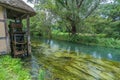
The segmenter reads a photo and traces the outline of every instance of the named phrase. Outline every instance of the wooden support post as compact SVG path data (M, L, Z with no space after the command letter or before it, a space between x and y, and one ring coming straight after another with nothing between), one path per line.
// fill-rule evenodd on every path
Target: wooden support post
M28 50L27 48L27 53L29 56L31 52L31 48L30 35L30 17L31 16L27 15L27 46Z
M6 9L5 7L3 13L4 11L4 22L5 28L6 40L7 52L8 54L10 51L10 47L9 36L7 24L7 14Z

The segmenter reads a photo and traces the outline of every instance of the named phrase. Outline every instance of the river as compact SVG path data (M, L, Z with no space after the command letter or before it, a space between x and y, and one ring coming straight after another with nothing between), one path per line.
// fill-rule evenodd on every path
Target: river
M75 43L64 41L49 39L40 38L32 41L32 58L31 56L30 60L25 60L25 67L29 68L33 80L119 80L120 78L120 50L118 49L108 48L96 46L91 46L83 45Z
M75 51L77 56L78 54L79 56L79 52L80 53L91 55L96 58L102 59L100 58L102 58L110 60L119 61L120 61L120 49L116 49L103 47L97 46L89 46L76 43L66 41L62 41L58 40L48 39L40 38L40 42L41 40L42 42L47 44L50 45L50 49L51 47L54 51L54 49L58 49L67 50L68 52L71 51Z

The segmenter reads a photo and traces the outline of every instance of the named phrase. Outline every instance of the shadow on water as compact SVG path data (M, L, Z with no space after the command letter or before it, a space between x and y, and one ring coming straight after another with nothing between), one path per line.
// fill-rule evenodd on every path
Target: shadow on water
M99 47L89 46L81 45L79 44L62 41L54 40L40 39L40 41L33 41L32 44L32 50L33 54L31 58L30 59L31 61L27 60L30 64L25 66L30 66L31 72L31 73L33 80L119 80L120 78L120 60L119 58L120 54L119 50L115 49ZM107 58L105 59L102 58ZM109 60L106 59L111 59Z

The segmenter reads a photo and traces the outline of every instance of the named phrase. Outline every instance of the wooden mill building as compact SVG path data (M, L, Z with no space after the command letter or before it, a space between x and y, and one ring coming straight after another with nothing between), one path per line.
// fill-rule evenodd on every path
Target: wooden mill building
M0 55L3 54L10 53L11 51L12 55L17 55L26 53L29 54L31 50L30 49L30 17L34 16L36 14L34 10L23 1L21 0L0 0ZM23 18L26 22L26 28L25 32L23 29L23 25L22 22Z

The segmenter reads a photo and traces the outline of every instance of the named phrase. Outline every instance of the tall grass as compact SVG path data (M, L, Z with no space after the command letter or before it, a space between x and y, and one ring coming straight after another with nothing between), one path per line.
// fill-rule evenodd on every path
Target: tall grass
M23 68L22 65L22 61L21 63L20 59L14 59L7 55L8 56L0 56L0 80L30 80L31 79L30 76L29 71Z

